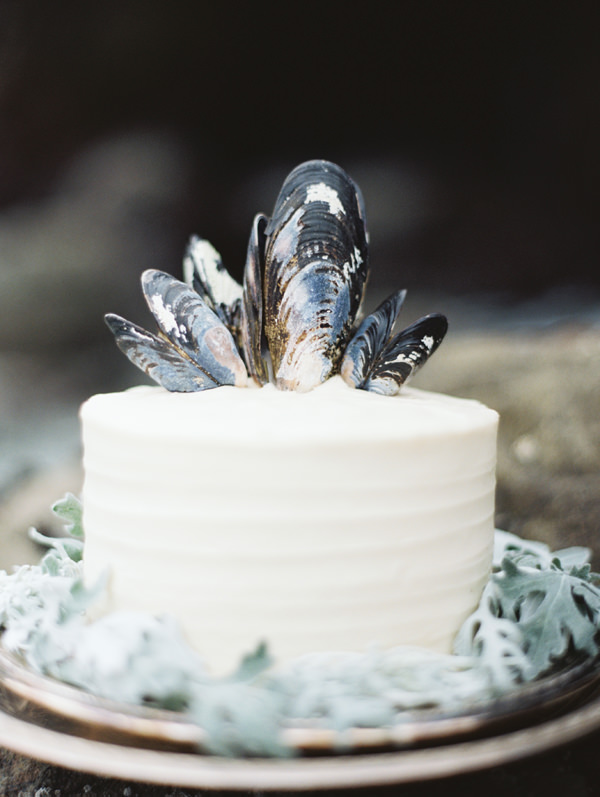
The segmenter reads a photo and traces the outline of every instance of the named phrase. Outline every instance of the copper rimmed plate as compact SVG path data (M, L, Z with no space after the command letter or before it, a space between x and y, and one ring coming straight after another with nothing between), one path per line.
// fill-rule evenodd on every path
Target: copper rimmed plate
M494 737L430 748L389 753L378 753L285 760L273 759L239 760L135 748L71 736L34 725L0 712L0 744L19 753L56 765L100 776L168 786L249 791L328 789L386 785L428 780L462 774L504 764L569 743L600 728L600 700L596 698L584 706L561 717L533 727Z
M429 711L413 712L405 722L392 728L354 729L342 736L317 726L301 726L284 731L285 740L300 756L291 760L258 759L235 760L202 754L205 733L179 713L114 703L33 672L14 656L0 649L0 743L13 750L53 763L107 776L197 788L284 789L368 785L421 780L480 769L548 749L600 728L600 663L596 660L581 661L556 674L525 686L498 700L486 702L453 717ZM340 743L348 753L340 754Z

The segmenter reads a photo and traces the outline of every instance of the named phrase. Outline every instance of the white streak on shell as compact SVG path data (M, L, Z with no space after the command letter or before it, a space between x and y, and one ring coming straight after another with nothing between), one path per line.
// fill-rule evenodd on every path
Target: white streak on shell
M163 337L154 335L121 317L114 314L107 314L104 319L115 336L117 346L130 360L135 365L143 371L152 379L171 392L195 392L216 387L219 383L197 367L195 363Z
M347 281L357 272L364 262L361 254L358 248L354 246L354 250L350 257L349 261L346 261L342 266L344 277Z
M399 353L395 358L388 361L388 365L395 363L397 364L402 363L406 363L412 365L421 361L423 357L423 354L417 350L413 350L408 353ZM435 343L433 336L425 335L421 340L421 343L430 353Z
M341 373L344 380L352 387L361 387L368 378L377 358L391 339L393 331L406 295L406 290L399 290L390 296L365 318L350 341L345 351L341 366Z
M201 281L209 290L211 299L216 303L232 306L236 301L241 300L243 292L242 287L228 272L223 266L221 256L208 240L193 236L183 265L185 281L191 286L193 282L194 271L196 270Z
M160 327L167 336L171 334L178 338L184 333L184 328L181 328L173 312L170 304L165 304L160 296L154 295L149 298L150 309Z
M373 392L389 395L396 393L428 359L438 347L447 332L447 321L444 316L436 313L423 317L401 332L387 344L380 353L367 380L362 387Z
M144 296L161 332L183 355L191 360L215 382L243 387L247 382L246 368L236 348L233 336L218 316L192 288L163 272L148 269L142 275L142 285Z
M333 188L322 182L312 184L307 187L307 192L305 204L313 202L322 202L328 204L330 213L340 218L347 214L340 199L337 191Z

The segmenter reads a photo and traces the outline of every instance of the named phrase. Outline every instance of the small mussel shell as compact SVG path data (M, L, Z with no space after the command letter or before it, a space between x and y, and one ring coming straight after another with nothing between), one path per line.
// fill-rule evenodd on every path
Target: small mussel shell
M115 314L106 314L105 319L107 325L114 335L118 347L129 359L135 365L152 379L167 390L173 392L195 392L220 386L219 384L187 357L182 354L167 340L152 334L140 327Z
M447 332L448 324L446 317L440 314L430 314L420 319L394 337L379 354L368 377L360 387L369 391L385 395L395 395L400 389L437 349Z
M269 382L268 356L266 339L263 326L263 295L262 286L266 241L265 230L269 220L264 214L257 214L254 220L248 245L243 284L243 296L241 316L241 338L242 350L249 374L260 386Z
M242 286L232 277L224 266L219 252L206 240L193 235L188 244L183 263L183 269L185 282L196 291L199 295L218 316L237 339L239 329L242 298Z
M266 234L268 239L265 258L264 293L264 326L277 388L288 390L308 391L327 379L338 365L361 303L367 277L368 251L363 202L359 190L343 169L326 161L310 161L295 168L285 181L278 198Z
M377 359L391 338L394 327L406 295L406 290L399 290L386 299L369 315L363 320L345 350L340 368L341 376L350 387L361 387L368 378Z
M220 385L235 385L241 387L247 385L247 374L244 364L237 351L234 340L229 330L194 290L164 272L149 270L142 273L142 288L149 307L155 318L161 332L179 352L188 358Z

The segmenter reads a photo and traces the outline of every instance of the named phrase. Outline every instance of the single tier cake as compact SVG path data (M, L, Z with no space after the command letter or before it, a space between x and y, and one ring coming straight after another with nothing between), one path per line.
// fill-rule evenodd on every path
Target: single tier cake
M497 414L477 402L406 388L393 397L350 388L337 375L307 393L280 391L270 384L242 389L230 386L193 393L170 393L160 387L140 387L119 393L96 395L83 405L85 573L90 582L109 571L109 609L138 609L175 616L212 671L225 674L262 640L280 662L310 651L339 650L363 651L369 646L419 645L449 653L454 634L478 601L490 570L492 556Z
M497 415L478 403L404 388L407 382L439 347L448 327L446 317L435 312L396 332L406 290L397 290L363 319L361 311L368 274L368 241L363 200L358 187L340 166L321 160L300 164L285 179L270 218L258 213L252 226L242 284L236 283L209 242L193 237L184 260L185 283L154 269L142 273L142 290L158 328L156 335L112 312L105 317L121 351L160 386L94 397L83 406L85 571L89 582L110 571L109 609L139 609L175 616L214 672L227 672L263 641L279 662L314 651L363 651L369 646L419 645L449 653L454 634L478 601L492 562Z

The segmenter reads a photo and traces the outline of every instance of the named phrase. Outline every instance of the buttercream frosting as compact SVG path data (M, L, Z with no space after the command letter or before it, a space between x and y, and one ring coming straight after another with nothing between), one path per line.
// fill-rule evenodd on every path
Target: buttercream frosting
M330 650L363 651L373 644L386 648L406 643L448 653L457 629L475 607L490 571L493 542L497 414L480 403L406 387L394 398L348 388L337 376L308 393L283 392L270 385L260 388L223 387L196 393L170 393L160 387L138 387L124 392L92 396L81 409L85 476L83 493L85 541L84 568L88 582L110 571L108 609L139 609L177 617L190 641L215 672L228 672L261 641L266 641L276 660L285 661L306 652Z

